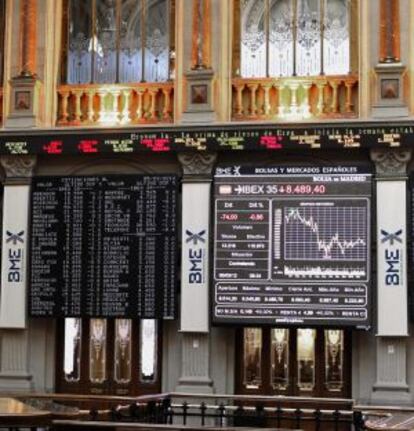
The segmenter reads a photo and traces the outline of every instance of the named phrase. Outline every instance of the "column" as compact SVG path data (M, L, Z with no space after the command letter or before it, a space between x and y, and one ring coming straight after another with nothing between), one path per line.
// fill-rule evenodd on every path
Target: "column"
M400 61L400 35L399 0L381 0L380 7L380 63L394 63Z
M13 77L10 81L11 88L9 110L5 119L5 126L9 128L26 128L40 126L40 89L41 83L37 76L37 7L37 0L20 0L20 22L19 47L20 71L19 75Z
M193 7L193 18L192 41L192 69L202 69L209 68L211 60L211 42L210 38L211 30L210 31L211 23L211 16L210 9L211 7L210 0L194 0Z
M408 320L407 273L407 209L406 186L407 180L406 169L411 157L411 150L372 150L371 156L376 168L376 187L377 217L376 226L377 272L377 323L376 382L373 389L372 398L377 401L386 402L409 402L411 397L407 383L407 350Z
M0 386L2 390L30 390L32 386L29 368L29 338L27 326L27 312L26 308L28 279L28 244L30 200L30 182L36 162L35 156L1 156L0 161L6 175L6 179L4 187L3 202L2 251L0 312L1 355L0 360Z
M214 108L213 91L213 84L214 72L211 66L211 0L194 0L190 3L193 5L192 13L190 70L185 73L187 89L186 100L187 98L186 108L182 116L182 123L210 123L215 121L216 116Z
M400 16L399 0L380 0L380 17L379 40L379 64L375 67L376 77L376 100L372 108L372 116L385 118L394 117L407 117L409 114L404 95L405 90L404 85L403 78L406 68L402 63L400 52Z
M216 158L215 154L180 154L178 157L183 169L182 202L182 250L181 285L181 315L180 330L182 334L182 369L177 390L182 392L203 393L212 393L212 381L210 377L210 345L209 322L209 267L211 195L211 174Z
M20 38L21 50L21 76L27 76L32 77L36 75L36 60L37 38L37 27L36 23L37 19L37 13L36 0L21 0L21 34Z

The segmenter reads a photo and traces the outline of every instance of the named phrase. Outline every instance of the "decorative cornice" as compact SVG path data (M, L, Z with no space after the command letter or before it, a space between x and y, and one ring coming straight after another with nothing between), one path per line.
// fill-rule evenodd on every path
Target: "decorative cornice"
M210 178L217 156L215 153L206 153L186 153L178 154L178 159L182 166L184 177L196 177Z
M411 159L412 151L407 149L401 150L371 150L371 159L375 164L377 177L379 178L383 177L387 178L394 177L406 177L407 173L407 164Z
M36 156L29 156L4 156L0 157L0 162L5 171L6 177L6 182L12 181L13 182L27 183L33 175L33 171L37 160Z

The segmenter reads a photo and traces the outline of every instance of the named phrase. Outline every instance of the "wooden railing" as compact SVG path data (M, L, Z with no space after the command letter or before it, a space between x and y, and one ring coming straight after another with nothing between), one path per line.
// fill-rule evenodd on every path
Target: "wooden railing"
M58 115L57 124L61 126L81 126L105 124L110 125L168 122L172 122L173 110L173 82L165 83L144 83L104 85L100 84L76 85L63 85L58 88Z
M232 80L233 95L232 116L234 120L264 120L275 119L285 121L292 121L304 119L327 118L351 118L357 116L358 77L353 75L344 76L330 76L278 78L262 78L258 79L236 78Z

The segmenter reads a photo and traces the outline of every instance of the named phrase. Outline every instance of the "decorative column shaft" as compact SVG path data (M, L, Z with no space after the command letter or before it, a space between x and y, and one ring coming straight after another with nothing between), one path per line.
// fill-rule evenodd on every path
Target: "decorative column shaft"
M211 7L210 0L194 0L193 5L193 17L192 40L192 69L205 69L211 67L211 42L210 38L211 30Z
M21 0L21 30L20 34L21 56L21 75L26 76L34 76L36 73L36 60L37 38L37 8L36 4L37 0Z
M400 35L399 0L381 0L380 7L380 63L392 63L400 61Z
M373 150L370 155L376 166L376 174L377 230L376 234L377 264L377 376L373 394L374 399L380 401L392 400L405 402L409 399L406 368L406 357L407 353L406 340L408 333L407 257L407 212L406 189L407 178L406 173L407 165L411 158L411 150Z
M183 333L182 344L182 367L178 390L189 392L212 392L212 382L209 376L210 360L209 309L209 269L210 221L211 205L210 194L212 169L216 159L215 154L193 153L191 154L180 154L178 157L183 169L182 206L182 253L181 286L181 315L180 329Z

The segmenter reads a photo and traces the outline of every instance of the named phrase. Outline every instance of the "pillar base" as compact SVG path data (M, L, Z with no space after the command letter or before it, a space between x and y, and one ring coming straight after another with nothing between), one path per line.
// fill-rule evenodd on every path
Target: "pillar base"
M183 113L181 122L184 124L198 123L212 123L216 121L216 114L213 108L213 93L212 82L214 75L213 69L198 69L189 71L186 75L187 81L187 100L186 109Z
M400 63L381 63L375 68L377 84L376 85L376 102L372 108L372 116L375 118L400 118L409 116L409 111L404 101L403 75L405 72L405 67Z
M371 400L374 404L388 405L405 404L411 404L412 398L411 394L407 385L402 385L394 384L396 385L385 384L375 384L373 390Z
M30 392L34 390L33 380L31 375L23 372L22 373L16 372L11 373L1 372L0 375L0 385L1 391L6 392Z
M205 378L201 377L197 378L191 377L182 377L179 379L179 383L176 389L177 392L189 393L200 394L198 393L207 394L214 394L213 384L212 380L206 377Z
M34 128L40 126L40 94L41 82L37 77L31 76L19 76L10 80L11 92L10 109L9 114L5 119L5 128Z

